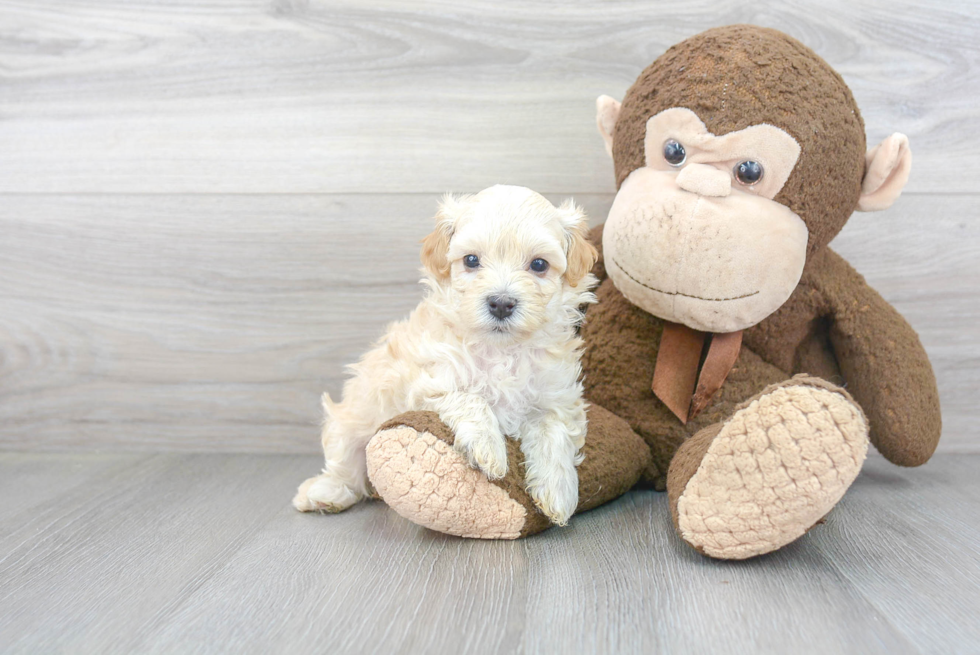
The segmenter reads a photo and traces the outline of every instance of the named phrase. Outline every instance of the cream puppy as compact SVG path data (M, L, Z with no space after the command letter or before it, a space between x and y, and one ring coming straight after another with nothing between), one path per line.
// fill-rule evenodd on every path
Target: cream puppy
M345 383L341 403L322 397L326 415L322 438L326 462L323 473L302 483L292 503L300 511L340 512L369 495L364 449L382 422L412 409L435 411L455 433L455 449L492 479L507 474L506 436L517 439L525 456L527 490L543 512L556 524L565 525L578 503L577 466L587 427L582 393L580 359L582 343L576 332L584 304L596 301L591 291L597 281L590 273L597 252L586 239L588 219L571 201L557 208L539 194L519 186L494 186L470 197L445 197L436 216L435 230L423 240L422 258L426 294L408 319L394 323L371 351L349 369L354 376Z

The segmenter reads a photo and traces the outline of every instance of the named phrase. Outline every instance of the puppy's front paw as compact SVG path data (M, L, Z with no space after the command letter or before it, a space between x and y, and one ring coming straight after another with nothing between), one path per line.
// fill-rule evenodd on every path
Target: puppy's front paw
M340 513L361 500L361 496L339 480L325 473L309 479L300 485L292 503L297 510L305 512L317 511L327 513Z
M504 437L489 430L461 426L457 431L455 440L454 448L467 458L471 466L481 469L490 479L499 479L504 477L508 470L506 441Z
M550 471L543 477L528 485L528 492L540 510L556 525L565 526L578 505L578 479L577 472L573 465L568 467L557 467Z

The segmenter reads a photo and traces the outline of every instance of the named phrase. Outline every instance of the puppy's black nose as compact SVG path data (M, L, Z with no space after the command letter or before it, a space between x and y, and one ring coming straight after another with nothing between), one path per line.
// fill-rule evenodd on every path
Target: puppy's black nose
M498 319L504 319L510 316L513 312L517 304L515 299L505 295L491 296L487 301L490 313Z

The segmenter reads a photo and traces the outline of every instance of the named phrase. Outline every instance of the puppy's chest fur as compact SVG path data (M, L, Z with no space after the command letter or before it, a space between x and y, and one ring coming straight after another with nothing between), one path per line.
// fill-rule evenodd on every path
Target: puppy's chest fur
M550 384L554 384L555 363L543 348L517 347L500 349L479 344L471 349L472 369L463 383L467 390L480 395L488 402L499 422L503 433L516 438L523 423L540 415L543 402L542 391Z

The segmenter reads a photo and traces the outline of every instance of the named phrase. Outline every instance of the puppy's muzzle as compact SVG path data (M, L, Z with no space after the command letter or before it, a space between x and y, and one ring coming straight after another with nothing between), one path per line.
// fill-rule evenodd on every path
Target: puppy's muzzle
M488 298L487 303L490 314L499 320L503 320L512 315L514 310L517 305L517 300L507 295L496 295Z

